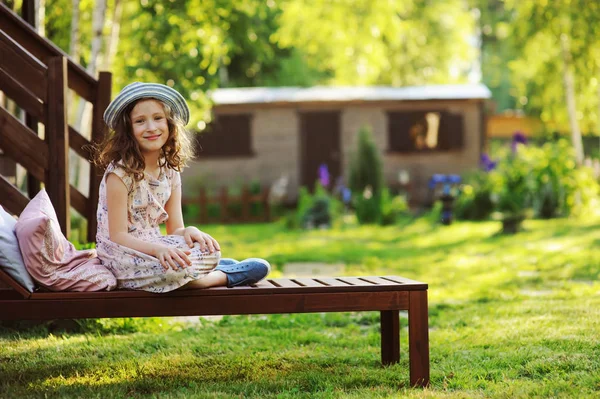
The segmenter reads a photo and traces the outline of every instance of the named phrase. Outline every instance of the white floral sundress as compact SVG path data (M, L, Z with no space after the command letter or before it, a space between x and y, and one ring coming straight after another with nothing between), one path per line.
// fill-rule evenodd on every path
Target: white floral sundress
M187 245L183 236L175 235L162 236L159 226L169 218L164 208L173 190L181 185L180 173L169 168L161 168L158 180L146 173L143 180L137 181L117 164L112 163L106 170L100 186L97 216L98 224L96 241L98 258L116 276L118 289L141 290L160 293L174 290L189 282L203 277L216 267L221 256L220 252L210 253L201 251L198 243L191 249ZM162 266L157 258L113 242L109 238L107 203L106 196L106 179L111 172L120 178L128 189L127 207L128 211L128 231L132 236L147 241L191 250L189 257L192 262L191 266L180 270L166 269Z

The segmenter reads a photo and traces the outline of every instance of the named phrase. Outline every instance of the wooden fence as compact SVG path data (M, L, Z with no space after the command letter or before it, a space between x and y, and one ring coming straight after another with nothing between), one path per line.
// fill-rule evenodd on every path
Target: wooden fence
M215 194L209 195L206 189L202 188L196 198L190 197L185 197L182 201L183 206L187 216L186 223L192 222L203 223L240 223L267 222L271 220L270 208L268 199L269 195L269 188L262 188L260 193L256 194L252 194L247 186L243 186L240 195L230 195L228 187L223 187ZM213 214L211 205L215 205L218 210L218 215ZM196 215L193 215L193 207L196 207ZM258 212L253 212L253 207L258 208Z

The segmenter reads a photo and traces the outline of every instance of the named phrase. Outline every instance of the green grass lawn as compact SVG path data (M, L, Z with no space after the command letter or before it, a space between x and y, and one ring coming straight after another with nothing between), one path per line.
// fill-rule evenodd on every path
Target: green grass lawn
M196 325L170 324L167 319L101 321L95 329L84 323L86 333L49 332L42 328L0 330L0 397L80 397L85 398L158 397L162 398L297 397L422 397L461 398L600 397L600 220L527 221L526 231L514 236L498 236L499 223L458 223L444 228L422 219L390 227L359 227L354 225L327 231L287 232L279 224L248 226L205 226L205 230L220 240L224 255L239 258L259 256L269 259L275 265L274 276L280 276L283 264L292 261L319 261L347 264L345 274L397 274L429 283L430 317L431 387L425 390L408 388L406 317L402 315L401 362L386 369L380 365L378 313L230 316L218 321L203 320Z

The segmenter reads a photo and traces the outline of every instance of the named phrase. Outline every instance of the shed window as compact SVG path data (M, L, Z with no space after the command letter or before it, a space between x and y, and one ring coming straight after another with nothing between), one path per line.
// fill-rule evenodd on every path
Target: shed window
M219 115L208 125L206 129L197 135L197 155L200 159L206 157L253 156L251 132L251 115L247 114L238 114L236 115Z
M455 114L445 111L421 111L417 112L388 112L388 147L390 152L408 152L441 151L459 149L463 147L464 128L463 127L463 118L461 114Z

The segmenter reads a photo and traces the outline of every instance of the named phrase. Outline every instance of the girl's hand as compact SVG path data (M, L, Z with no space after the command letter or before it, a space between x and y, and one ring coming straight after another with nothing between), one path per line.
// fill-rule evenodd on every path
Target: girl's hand
M185 268L192 264L188 256L192 252L188 250L183 250L173 247L157 246L154 252L154 256L159 259L162 266L166 269L170 267L174 270L178 270L182 268Z
M216 251L220 251L220 247L217 241L208 234L201 231L195 227L191 226L186 228L183 234L186 242L191 249L194 245L194 242L198 242L202 250L212 253Z

